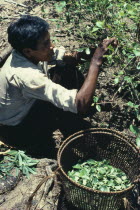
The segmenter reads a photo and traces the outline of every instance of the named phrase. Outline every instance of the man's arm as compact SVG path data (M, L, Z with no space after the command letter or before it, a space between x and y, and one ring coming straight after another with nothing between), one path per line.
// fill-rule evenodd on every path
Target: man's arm
M86 113L90 106L91 105L93 96L95 91L96 85L97 80L98 76L99 69L101 65L103 60L103 56L107 50L108 45L113 44L117 45L117 42L115 38L110 38L112 39L105 39L101 45L97 48L91 60L90 66L89 69L87 76L83 85L77 94L76 98L76 102L77 108L78 113L82 113L80 114Z

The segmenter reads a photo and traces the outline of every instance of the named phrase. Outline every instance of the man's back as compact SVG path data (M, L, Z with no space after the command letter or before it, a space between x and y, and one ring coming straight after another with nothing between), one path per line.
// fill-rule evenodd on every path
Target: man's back
M18 85L18 80L16 80L16 71L22 71L25 69L20 67L25 63L24 58L21 57L23 56L20 56L14 51L9 57L6 62L4 66L2 68L0 72L0 118L0 122L1 124L12 125L19 123L19 119L21 122L21 119L25 116L32 105L34 103L35 99L31 99L23 97L23 94L21 90ZM27 66L28 61L25 65Z

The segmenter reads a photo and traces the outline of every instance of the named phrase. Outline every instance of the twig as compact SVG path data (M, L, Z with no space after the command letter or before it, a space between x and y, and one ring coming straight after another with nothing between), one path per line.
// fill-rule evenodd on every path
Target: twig
M111 104L115 104L115 106L118 102L111 101L105 102L107 101L103 101L96 103L92 103L92 105L90 106L99 105Z
M118 89L115 93L112 99L112 102L119 91L120 91L124 83L124 81L122 81L119 88ZM131 63L134 58L132 58L125 66L122 70L123 72L125 68Z
M54 177L57 173L60 168L59 166L52 174L52 175L44 177L40 183L38 185L34 191L29 198L27 203L27 207L26 210L30 210L31 208L31 203L33 199L33 198L42 185L49 179Z
M100 104L98 105L105 104L117 104L117 102L111 101L105 102L107 101L102 101L104 102L96 103L94 104Z
M12 19L19 18L19 16L5 16L0 18L4 20L5 19Z
M49 188L50 189L52 185L54 180L53 177L51 178L46 182L44 191L43 192L41 196L40 200L35 207L34 210L37 209L38 206L44 195L45 194L46 196L49 192ZM56 161L51 163L53 164L51 165L47 165L46 168L46 172L47 176L51 175L53 173L53 169L57 167L57 162Z
M18 5L16 6L21 6L27 8L27 6L23 4L15 2L16 1L10 0L5 0L3 1L10 3Z

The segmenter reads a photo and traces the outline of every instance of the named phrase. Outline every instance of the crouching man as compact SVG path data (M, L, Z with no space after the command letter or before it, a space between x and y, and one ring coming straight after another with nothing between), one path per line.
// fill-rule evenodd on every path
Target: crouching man
M49 147L49 143L47 144L49 134L61 124L61 119L57 119L57 115L62 116L64 112L69 113L69 112L74 113L73 122L70 123L68 117L66 119L64 128L67 126L70 130L75 123L76 115L86 113L90 106L92 101L96 86L96 83L98 76L99 69L102 63L103 55L106 53L108 45L116 43L116 39L112 38L104 41L96 50L91 60L87 76L80 89L68 89L48 78L47 66L39 64L42 62L49 62L57 55L51 40L48 23L39 17L26 15L14 22L8 27L8 40L13 48L12 54L10 55L0 72L0 135L2 139L10 144L17 145L33 144L32 146L43 139L43 140ZM63 47L58 54L59 54L61 58L66 55ZM54 121L57 121L57 127Z

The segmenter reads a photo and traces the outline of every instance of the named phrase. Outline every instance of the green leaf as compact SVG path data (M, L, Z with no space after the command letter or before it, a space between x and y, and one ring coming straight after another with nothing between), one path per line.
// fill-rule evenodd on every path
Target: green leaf
M122 182L121 178L117 177L115 181L117 182L115 183L121 184Z
M64 1L59 2L61 3L56 3L55 6L56 10L58 13L62 12L64 7L66 6L66 2Z
M137 118L140 122L140 115L138 113Z
M105 174L106 172L107 171L103 168L99 168L98 172L101 174Z
M84 169L82 169L79 174L80 178L81 177L87 174L86 170Z
M110 192L109 187L105 186L101 186L99 189L101 190L99 191L106 192Z
M49 21L56 22L58 20L54 19L48 19Z
M95 96L93 98L94 103L97 103L99 99L99 97Z
M18 153L19 166L21 166L23 163L21 155Z
M138 69L136 70L140 70L140 62L139 61L136 68Z
M23 170L23 174L27 176L28 178L29 176L29 172L27 167L23 165L22 169L23 168L22 172Z
M86 51L85 51L88 56L90 53L90 49L88 48L86 48Z
M100 112L101 112L101 106L97 104L96 107L97 111Z
M124 73L124 71L120 71L119 74L119 75L123 75Z
M96 162L96 161L92 159L88 159L90 160L87 160L87 163L92 165L93 164L97 163Z
M133 50L133 52L135 55L136 56L140 56L140 50Z
M99 28L95 27L92 29L92 32L95 32L99 30Z
M74 181L78 182L79 178L79 176L73 176L72 178Z
M126 176L122 176L122 180L125 180L123 181L127 180L127 177Z
M128 76L125 76L124 79L126 81L129 83L133 82L132 81L132 78Z
M120 11L119 14L119 16L123 17L125 15L124 11Z
M127 104L129 106L133 108L134 106L134 102L133 104L130 100Z
M136 139L136 143L139 148L140 146L140 137L137 137Z
M77 51L79 52L83 52L85 48L78 48Z
M135 15L135 11L133 10L128 10L128 14L133 15Z
M98 179L95 177L93 177L93 182L92 180L93 184L98 183Z
M36 173L35 169L31 168L27 166L28 171L33 174L37 174Z
M96 26L100 28L104 28L105 22L106 21L97 21L96 24Z
M66 5L66 1L61 1L60 3L61 7L65 7Z
M12 156L16 155L16 154L19 152L15 150L11 150L8 152L6 153Z
M117 191L122 189L122 187L120 186L114 186L115 190Z
M109 180L111 181L108 181L107 185L111 187L112 186L114 186L114 184L113 180Z
M81 169L81 164L77 164L72 167L76 169Z
M20 171L19 168L15 167L16 171L16 176L18 176Z
M37 164L38 163L32 162L27 163L28 166L33 166Z
M85 185L86 187L87 181L86 179L85 179L83 179L83 185Z
M131 124L130 127L130 131L134 133L136 135L138 135L139 131L138 127L136 127L136 126Z
M117 84L119 83L119 77L117 77L114 79L114 83Z

